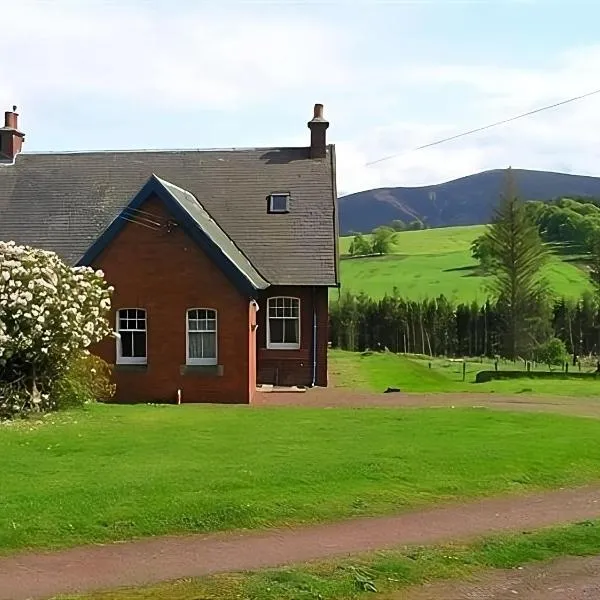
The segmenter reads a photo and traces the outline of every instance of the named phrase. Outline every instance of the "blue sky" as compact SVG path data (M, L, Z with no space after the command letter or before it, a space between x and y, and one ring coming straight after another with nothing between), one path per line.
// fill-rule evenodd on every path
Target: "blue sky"
M329 139L337 144L339 191L345 193L380 186L431 184L490 168L514 167L556 170L600 176L600 95L563 108L427 150L410 152L416 146L600 87L600 7L592 2L537 0L473 2L282 1L122 0L15 0L3 8L3 34L0 38L0 109L18 104L27 151L304 145L308 140L307 122L315 102L322 102L330 122ZM397 152L399 157L368 167L365 163Z

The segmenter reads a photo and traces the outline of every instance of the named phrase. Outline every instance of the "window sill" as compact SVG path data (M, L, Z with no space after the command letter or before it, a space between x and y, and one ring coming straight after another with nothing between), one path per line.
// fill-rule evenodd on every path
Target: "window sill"
M287 350L295 351L300 350L300 345L290 344L267 344L266 350L278 350L289 351Z
M147 363L117 363L113 366L115 371L126 372L146 372L148 367Z
M223 372L224 370L223 365L180 365L180 374L183 375L214 376L218 376L219 377L223 376Z

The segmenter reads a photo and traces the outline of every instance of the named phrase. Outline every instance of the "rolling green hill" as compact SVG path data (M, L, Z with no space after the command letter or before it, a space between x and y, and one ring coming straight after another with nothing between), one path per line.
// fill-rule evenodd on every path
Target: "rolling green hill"
M398 288L400 295L413 299L437 296L443 294L451 300L460 301L484 300L487 296L485 288L486 278L479 275L470 253L470 243L483 232L484 226L479 225L403 232L396 235L394 254L380 257L349 258L347 254L352 237L340 237L342 291L349 290L357 293L363 291L373 297L381 297L386 293L391 294L394 287ZM555 296L580 297L584 291L590 289L584 270L575 262L575 257L554 255L544 270Z

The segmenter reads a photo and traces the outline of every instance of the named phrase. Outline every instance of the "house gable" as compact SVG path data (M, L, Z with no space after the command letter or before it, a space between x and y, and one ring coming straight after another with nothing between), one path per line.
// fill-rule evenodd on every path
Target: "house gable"
M137 221L141 225L167 228L181 226L186 233L222 271L240 292L248 296L254 296L257 290L265 289L270 285L261 275L193 195L184 189L162 179L153 174L135 196L88 249L76 264L81 265L91 265L103 251L116 237L129 221ZM150 197L157 197L162 201L169 214L173 216L174 222L169 221L164 223L156 222L144 215L140 208Z

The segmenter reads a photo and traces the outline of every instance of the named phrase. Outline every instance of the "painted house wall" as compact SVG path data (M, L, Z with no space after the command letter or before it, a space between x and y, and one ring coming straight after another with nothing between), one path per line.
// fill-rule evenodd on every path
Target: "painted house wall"
M316 349L317 358L316 385L326 387L328 382L327 357L328 337L328 289L324 287L274 287L267 288L260 294L258 318L257 341L258 383L280 385L311 385L313 377L313 311L316 310L317 339ZM295 297L300 299L300 348L292 350L267 349L267 310L268 298L277 296Z
M116 310L120 308L144 308L147 312L147 366L114 365L114 378L117 388L115 400L119 402L176 402L178 388L182 390L182 402L248 403L252 401L256 380L248 374L254 370L256 341L252 327L254 311L249 299L243 296L217 267L178 226L169 233L165 228L155 230L129 222L92 265L105 271L107 282L114 286L112 319L114 324ZM217 360L222 372L208 374L197 368L186 368L186 311L191 308L211 308L217 311ZM110 364L116 364L116 345L114 339L105 339L93 351ZM140 208L163 221L171 218L159 198L151 198Z

